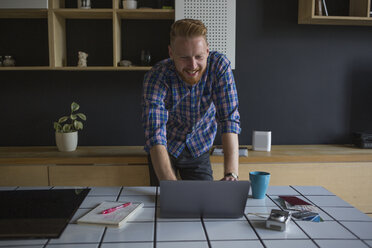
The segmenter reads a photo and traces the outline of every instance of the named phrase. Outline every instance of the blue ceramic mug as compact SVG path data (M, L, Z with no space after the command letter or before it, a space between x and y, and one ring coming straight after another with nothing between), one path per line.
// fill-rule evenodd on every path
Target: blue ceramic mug
M249 177L251 182L252 194L253 198L258 199L262 199L264 198L269 184L270 178L270 173L266 172L256 171L249 173Z

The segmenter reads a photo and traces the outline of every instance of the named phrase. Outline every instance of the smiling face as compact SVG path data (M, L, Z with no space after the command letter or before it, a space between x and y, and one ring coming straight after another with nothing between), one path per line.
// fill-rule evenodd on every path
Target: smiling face
M194 85L198 83L206 69L207 64L207 60L209 53L209 49L206 41L203 36L197 36L193 37L176 37L169 47L169 57L173 60L176 67L177 72L184 81L190 85Z

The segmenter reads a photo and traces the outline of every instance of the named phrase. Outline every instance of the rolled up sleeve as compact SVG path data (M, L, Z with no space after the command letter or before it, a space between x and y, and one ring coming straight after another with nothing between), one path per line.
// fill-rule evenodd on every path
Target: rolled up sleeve
M166 126L168 119L168 112L165 106L164 100L168 89L163 82L164 73L160 70L161 71L154 70L149 71L145 76L143 84L142 105L142 121L144 129L145 139L145 144L144 148L146 152L149 152L152 146L157 145L167 145L166 132Z
M241 130L240 125L240 116L238 108L238 97L234 77L231 69L230 62L223 56L217 64L218 72L214 86L214 90L213 99L216 109L216 118L221 128L221 133L233 133L240 134Z

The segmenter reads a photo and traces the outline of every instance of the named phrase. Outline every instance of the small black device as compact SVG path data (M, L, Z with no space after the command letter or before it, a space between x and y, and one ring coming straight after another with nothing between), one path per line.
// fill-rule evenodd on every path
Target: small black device
M368 131L370 132L353 132L352 135L352 141L353 145L358 146L356 147L363 148L372 149L372 131Z

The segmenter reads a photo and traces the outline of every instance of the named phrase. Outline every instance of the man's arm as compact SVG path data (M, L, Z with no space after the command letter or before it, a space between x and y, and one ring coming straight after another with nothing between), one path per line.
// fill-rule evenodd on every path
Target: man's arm
M223 133L222 136L222 142L224 154L224 175L228 173L233 173L237 175L238 175L239 163L239 148L238 135L235 133ZM226 176L221 180L235 181L236 179L232 176Z
M164 180L177 180L177 179L173 170L171 164L169 157L168 152L165 146L163 145L154 145L150 150L151 160L156 174L159 181Z
M168 90L164 74L164 68L159 63L158 67L154 66L151 71L147 72L144 78L142 101L142 119L145 132L145 150L150 154L153 167L156 175L159 180L176 180L176 178L172 168L166 146L167 142L166 135L166 124L168 120L168 112L165 106L165 100Z
M222 142L224 154L224 175L231 173L238 175L239 159L239 148L238 135L240 132L240 117L238 109L238 97L233 73L232 72L229 60L224 56L218 55L216 73L217 80L214 84L212 95L215 107L216 107L216 118L220 125L222 136ZM228 176L224 176L222 180L234 181L238 179L232 175Z

